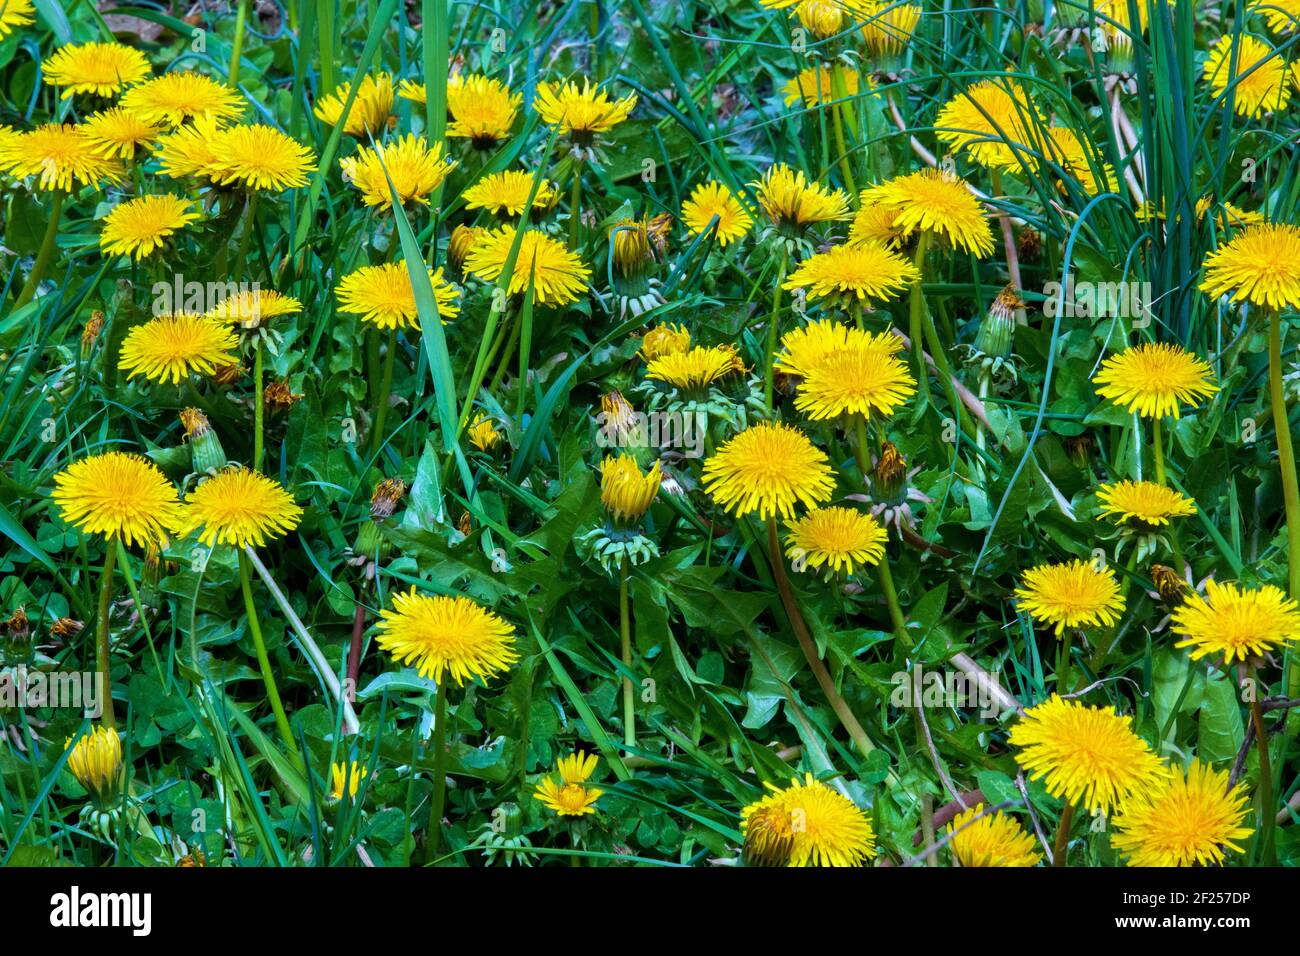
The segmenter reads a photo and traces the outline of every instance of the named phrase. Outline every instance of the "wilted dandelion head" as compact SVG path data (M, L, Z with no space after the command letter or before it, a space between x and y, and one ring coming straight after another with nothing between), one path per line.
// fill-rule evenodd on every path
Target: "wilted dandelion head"
M847 798L807 773L803 780L793 778L789 787L777 788L768 783L770 793L742 810L741 825L746 861L772 866L807 867L858 867L876 856L875 835L867 815Z
M850 334L844 347L831 350L806 369L798 386L794 407L815 421L855 414L867 419L891 416L916 392L916 381L906 364L897 357L896 335L873 336L860 333Z
M343 799L345 794L350 798L355 797L362 781L368 776L369 772L365 766L356 762L336 762L331 765L331 780L332 784L330 798L335 801Z
M1228 664L1282 648L1300 639L1300 608L1276 586L1264 585L1256 589L1244 589L1230 582L1221 583L1209 578L1204 585L1204 596L1195 592L1188 593L1173 614L1171 629L1183 638L1174 646L1189 648L1192 659L1211 656Z
M92 114L83 121L80 128L98 154L108 159L117 158L124 160L134 157L142 147L146 147L156 141L161 134L159 127L144 118L140 114L125 108L118 107Z
M1108 814L1131 794L1161 782L1169 772L1144 740L1133 733L1131 716L1121 716L1111 710L1088 706L1054 695L1048 701L1028 709L1009 733L1009 743L1018 749L1017 761L1034 780L1043 780L1049 793L1089 811Z
M443 183L457 161L445 159L443 143L436 143L431 150L423 137L408 134L386 144L380 143L374 148L362 146L354 156L340 160L340 166L346 179L360 191L365 205L391 210L394 190L401 204L414 201L428 206L429 195Z
M115 729L98 725L73 744L71 738L65 739L65 751L70 751L65 765L80 785L84 788L102 805L115 804L121 795L123 765L121 740Z
M354 137L379 136L390 124L395 97L393 78L390 74L381 73L377 76L366 75L357 86L357 91L344 126L344 132ZM337 87L334 92L319 98L314 109L315 116L328 126L338 126L342 113L353 84L346 83Z
M1195 502L1176 491L1153 482L1127 480L1103 485L1097 491L1102 514L1144 530L1169 524L1172 518L1196 514Z
M121 106L149 122L175 128L196 119L217 120L234 120L242 113L243 101L237 91L202 74L190 71L169 72L128 89L121 99Z
M96 142L86 135L84 128L78 125L50 123L26 132L0 138L0 171L7 171L17 179L36 175L38 188L47 191L56 190L71 191L75 185L96 186L102 181L119 182L125 173L120 161L101 155Z
M560 816L577 817L596 812L595 803L604 792L598 788L584 786L597 766L598 757L581 751L557 759L558 783L552 775L546 776L536 787L534 797Z
M201 316L189 314L159 316L131 329L120 348L119 368L133 377L140 375L151 381L179 383L187 376L194 373L210 375L219 367L234 361L238 340L229 327Z
M960 92L941 107L935 120L936 138L959 152L964 150L972 160L989 169L1015 170L1020 167L1023 156L1039 138L1037 131L1046 122L1022 85L1005 79L998 78L980 81Z
M682 204L681 219L689 234L698 235L705 232L716 216L717 220L713 235L721 248L744 237L752 229L753 219L739 199L727 186L715 181L709 181L695 187L691 194Z
M705 489L719 506L739 517L755 512L763 519L776 516L791 518L797 503L813 507L830 499L836 486L828 457L810 441L802 431L778 422L759 422L736 435L707 459L702 473Z
M573 302L587 291L590 269L582 263L580 257L561 242L538 230L530 229L524 232L507 291L512 295L523 294L532 280L535 302L544 305L560 306ZM471 248L465 260L465 270L480 278L493 283L499 278L507 262L516 231L515 227L507 226L497 230L485 232Z
M519 658L514 650L515 637L512 627L497 615L464 596L429 596L420 594L413 586L410 591L394 595L392 609L382 609L376 642L399 663L412 665L421 676L440 683L446 674L460 686L468 680L489 678L508 669Z
M1215 299L1226 294L1236 301L1246 301L1275 310L1300 307L1300 227L1283 224L1257 224L1244 229L1231 240L1210 254L1204 264L1204 276L1200 289Z
M1144 343L1114 355L1107 359L1092 380L1100 396L1146 418L1179 417L1181 404L1194 405L1218 391L1209 364L1172 343Z
M231 466L202 481L187 497L184 519L186 534L200 528L199 541L208 546L231 545L237 548L261 547L269 540L280 537L298 526L304 510L294 502L293 497L279 482L247 468Z
M649 362L670 354L684 352L691 348L691 336L684 326L665 323L648 329L642 339L639 354L644 361Z
M849 214L848 198L842 191L830 189L809 181L803 172L794 170L780 162L767 170L762 179L751 184L757 191L759 203L776 228L798 233L814 223L847 219Z
M104 219L99 242L101 249L108 255L123 255L141 259L163 246L165 240L199 218L190 202L172 194L163 193L143 196L118 205Z
M1111 845L1126 858L1130 866L1149 867L1169 867L1223 864L1226 849L1240 854L1244 849L1235 842L1247 838L1254 831L1243 824L1249 810L1244 784L1229 787L1229 773L1215 771L1212 765L1194 759L1185 771L1176 771L1153 787L1135 793L1123 803L1115 819Z
M528 204L534 181L534 174L516 170L509 170L484 176L462 193L467 209L484 209L499 217L518 217ZM539 184L531 206L535 210L549 209L557 203L558 195L554 184L543 178Z
M34 8L31 0L6 0L6 2L0 5L0 39L4 38L17 27L31 24L34 20Z
M1124 594L1109 565L1098 570L1090 561L1074 560L1058 564L1043 564L1024 571L1020 585L1014 592L1018 607L1040 623L1053 627L1058 638L1067 628L1100 627L1114 625L1125 608Z
M980 804L957 815L948 825L946 832L952 836L948 844L956 860L964 867L1034 867L1042 860L1033 837L1027 833L1016 819L1000 811L981 816L985 805Z
M912 263L881 245L864 244L860 245L840 245L815 254L803 262L790 276L782 287L788 290L807 289L811 300L829 299L840 305L865 302L870 299L881 301L896 297L920 279L920 274Z
M601 501L606 511L618 525L635 526L650 508L658 492L663 476L660 464L657 460L648 471L642 472L633 456L625 454L607 456L601 464Z
M1265 42L1247 34L1240 34L1234 51L1233 34L1222 36L1211 48L1204 69L1204 75L1216 97L1232 96L1234 112L1241 116L1257 118L1266 113L1280 111L1289 103L1292 91L1287 72L1287 56L1279 54Z
M362 267L344 277L336 289L340 311L361 316L362 321L383 329L419 327L419 315L408 268L401 262ZM440 269L427 271L440 317L444 322L459 315L456 287L445 280Z
M580 142L587 142L597 133L607 132L627 119L638 100L635 93L617 100L612 99L605 90L592 85L589 79L584 78L581 86L572 80L558 86L549 82L539 83L533 105L545 124L558 127L561 133L570 134Z
M877 565L884 555L887 533L874 516L850 508L834 506L814 509L791 523L786 538L786 554L792 560L814 569L826 568L827 572L851 575L859 567Z
M66 99L78 93L92 94L102 97L111 97L123 89L146 78L151 70L148 60L139 49L114 42L91 42L63 46L43 61L43 77L47 84L62 88L61 98Z
M160 541L180 526L181 506L174 487L153 463L138 455L113 451L80 459L54 476L54 489L50 496L63 520L83 532L120 540L129 545L146 545Z
M509 137L522 102L522 93L511 93L505 82L479 74L470 74L454 84L449 82L447 92L447 106L452 121L447 124L446 135L453 138L469 138L476 149L490 149Z
M953 247L982 257L992 253L994 246L993 234L983 209L963 179L940 170L926 169L910 174L896 177L880 185L865 190L862 195L863 201L883 206L895 212L894 225L905 238L919 232L935 236Z
M313 154L310 150L276 128L262 124L247 124L227 128L219 131L214 147L215 158L204 171L218 185L238 185L250 190L278 191L307 185L307 174L316 168Z
M730 345L707 347L700 346L680 351L669 351L649 361L646 370L647 379L663 382L675 388L697 393L728 375L744 372L744 366L736 350Z

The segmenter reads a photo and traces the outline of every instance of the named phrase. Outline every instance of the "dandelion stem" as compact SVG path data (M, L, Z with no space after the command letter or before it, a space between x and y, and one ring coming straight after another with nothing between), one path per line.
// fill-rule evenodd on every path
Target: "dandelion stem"
M1163 439L1161 419L1157 416L1153 421L1153 452L1156 482L1162 486L1167 485L1163 443Z
M262 471L264 444L264 360L262 337L258 333L255 340L254 363L254 445L253 466L256 471Z
M382 378L376 406L370 446L370 455L373 459L378 454L383 438L383 434L390 398L394 368L394 361L397 348L397 331L395 326L389 330L386 354L384 360Z
M1070 692L1071 687L1071 659L1074 630L1066 627L1059 641L1057 667L1057 693L1063 695Z
M928 371L924 358L924 335L922 327L924 319L924 303L922 289L925 256L929 241L929 234L923 230L918 236L914 259L915 267L920 275L911 287L909 297L909 335L911 340L918 383L923 403L928 405L931 401ZM936 365L939 357L935 356Z
M1076 809L1074 804L1067 802L1062 812L1056 833L1052 858L1052 867L1064 867L1068 865L1068 853L1069 833Z
M446 747L447 729L447 683L448 675L444 674L439 681L435 700L434 729L434 770L433 787L427 841L427 858L430 863L436 860L440 845L442 818L445 800L447 755Z
M228 71L229 85L237 89L241 63L248 4L248 0L238 0L232 45L231 61Z
M55 243L61 219L62 209L66 194L61 190L55 190L52 195L51 209L45 233L35 261L27 280L21 290L15 304L15 309L21 308L33 299L53 257Z
M1259 767L1258 793L1260 821L1259 851L1262 865L1276 866L1274 831L1276 812L1268 735L1264 726L1262 706L1260 701L1261 685L1256 667L1252 664L1248 670L1253 686L1253 693L1250 702L1251 715L1257 744Z
M767 340L765 363L764 395L766 408L770 411L774 406L774 364L778 338L782 286L785 280L789 254L783 248L780 257L777 280L774 286Z
M112 593L112 583L117 553L115 541L109 539L106 543L106 550L101 577L96 636L96 668L99 673L101 682L102 714L102 724L111 730L116 728L112 691L111 665L109 650L109 617Z
M628 557L624 555L620 564L620 631L622 660L625 670L630 674L632 663ZM635 729L635 711L634 688L631 678L625 675L623 681L624 740L629 749L636 746Z
M569 243L570 250L577 251L580 237L582 186L582 163L575 160L570 200Z
M888 554L886 549L877 565L878 576L889 613L892 626L896 636L905 648L911 649L911 639L907 633L905 619L901 611L890 567Z
M250 631L253 639L261 673L279 732L291 759L299 770L304 769L278 690L267 652L258 616L252 594L248 558L241 548L237 552L241 587Z
M817 653L816 647L807 629L785 570L784 559L779 548L775 518L770 516L767 520L769 553L774 576L789 622L812 672L833 711L860 751L866 757L876 748L846 702L836 689L829 673Z

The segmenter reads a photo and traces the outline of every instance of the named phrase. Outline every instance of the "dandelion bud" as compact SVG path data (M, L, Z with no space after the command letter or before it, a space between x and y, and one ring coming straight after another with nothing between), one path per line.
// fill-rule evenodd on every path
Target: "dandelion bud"
M89 357L105 323L105 314L101 311L97 310L92 313L91 317L85 325L81 338L80 352L83 360Z
M794 835L790 825L789 814L773 807L757 809L748 817L743 848L743 861L747 867L786 867L794 849Z
M210 377L213 383L221 387L228 387L238 381L243 373L243 368L238 362L220 365L215 368Z
M1157 593L1165 604L1172 607L1181 604L1190 592L1188 585L1184 580L1173 568L1158 564L1153 564L1150 569L1151 576Z
M889 442L884 442L874 470L872 481L874 488L881 498L891 500L898 497L902 491L907 477L907 468L906 461L895 445Z
M1018 310L1024 309L1024 303L1013 284L1007 284L996 297L978 331L975 342L975 348L978 353L993 359L1005 359L1010 355Z
M675 353L687 351L691 345L691 336L684 326L665 324L650 329L643 338L639 354L642 359L647 362Z
M467 432L470 442L482 452L489 453L500 443L502 435L496 429L492 420L485 416L479 416L470 427Z
M633 456L624 455L606 457L601 467L601 501L607 512L616 523L628 526L637 524L652 504L660 486L662 475L660 464L656 461L648 472L642 473Z
M355 762L341 762L332 764L331 768L332 786L330 797L333 801L341 800L346 792L348 798L355 798L361 783L368 775L368 769Z
M202 474L213 474L225 467L227 463L227 458L219 439L206 416L201 410L194 408L185 408L178 414L185 430L185 439L190 443L192 467L194 472Z
M71 737L65 741L65 751L72 748L67 760L67 767L79 783L88 791L96 805L101 809L110 809L120 804L122 792L122 753L121 742L115 730L100 726L83 736L73 747Z
M448 253L451 263L458 268L462 266L471 248L484 230L476 227L462 225L455 226L449 241Z

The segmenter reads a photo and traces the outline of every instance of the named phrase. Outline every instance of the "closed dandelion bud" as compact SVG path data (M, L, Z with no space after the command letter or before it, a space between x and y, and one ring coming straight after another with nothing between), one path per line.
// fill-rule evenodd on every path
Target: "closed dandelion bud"
M73 744L70 737L65 742L65 751L71 749L67 761L68 769L76 779L88 792L98 810L109 810L117 807L121 804L123 770L121 741L115 730L101 726L96 728Z
M158 607L158 585L164 571L163 553L170 543L165 536L160 539L150 539L146 546L140 586L139 590L141 602L147 607ZM137 610L143 613L143 608Z
M616 525L629 527L637 525L651 505L659 489L662 478L661 465L657 460L648 472L642 473L632 455L607 456L601 466L601 498L604 508Z
M649 362L670 354L688 351L691 345L691 335L682 325L663 324L652 328L644 335L639 353L643 361Z
M873 487L879 497L885 500L895 500L904 492L907 476L907 461L894 444L884 441L872 478Z
M480 228L461 224L455 227L449 240L448 253L451 263L458 268L462 266L471 248L484 230Z
M635 410L619 390L614 390L601 396L601 412L598 419L602 444L607 447L641 447L645 445L645 436L641 434Z
M1010 356L1018 309L1024 309L1024 303L1013 284L1008 284L998 293L978 331L975 342L975 349L983 355L993 359L1004 359Z
M193 472L201 474L209 474L217 472L226 466L227 458L219 439L206 416L201 410L194 408L185 408L178 414L185 430L185 438L190 446Z
M774 807L761 807L748 817L743 847L743 863L749 867L784 867L788 865L794 846L794 834L790 825L789 814Z
M467 431L470 442L482 452L491 453L501 441L501 433L497 431L491 419L485 416L479 416Z
M1173 568L1158 564L1153 564L1150 569L1151 576L1157 593L1163 602L1170 607L1174 607L1182 603L1186 596L1190 593L1190 589L1184 580Z
M463 511L457 526L459 532L467 538L473 530L473 524L472 517L469 511Z
M340 762L332 764L331 769L332 786L330 795L330 799L334 801L341 800L345 794L350 798L355 798L362 781L368 776L369 772L364 766L354 762Z
M242 377L243 369L239 363L221 364L215 368L210 377L213 383L221 387L228 387L234 384Z
M81 338L80 350L83 360L89 357L104 326L105 318L103 311L95 310L85 325Z

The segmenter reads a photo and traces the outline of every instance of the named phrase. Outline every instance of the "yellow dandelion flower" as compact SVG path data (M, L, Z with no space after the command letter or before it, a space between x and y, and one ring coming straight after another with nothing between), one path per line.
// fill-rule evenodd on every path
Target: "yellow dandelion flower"
M920 23L922 8L918 5L880 0L856 0L855 5L863 22L862 32L869 54L878 59L886 59L902 55Z
M109 158L129 159L135 156L141 147L147 147L161 136L160 128L133 111L119 107L90 115L81 125L81 129L99 155Z
M467 430L467 435L472 444L481 451L489 452L501 441L501 434L496 429L492 419L485 416L479 416Z
M1219 230L1239 229L1250 226L1265 225L1268 221L1261 212L1245 210L1230 202L1225 201L1220 204L1220 208L1214 220ZM1201 223L1214 203L1213 197L1208 195L1200 198L1195 207L1196 220Z
M1261 224L1244 229L1230 241L1211 253L1204 263L1204 276L1200 289L1215 299L1228 294L1235 301L1246 301L1275 310L1300 306L1300 227L1281 224Z
M1274 33L1287 34L1294 32L1300 20L1300 0L1251 0L1247 8L1248 12L1255 12L1263 16L1269 30ZM4 35L0 30L0 36Z
M441 185L457 163L445 158L443 143L437 143L430 149L423 138L410 134L385 144L378 144L375 148L361 147L355 155L339 160L344 177L360 191L365 205L391 209L393 189L402 204L413 201L428 205L428 196Z
M377 266L365 266L343 278L336 289L340 311L359 315L363 321L382 329L419 327L419 316L409 272L405 263L387 263ZM459 314L457 288L443 278L442 268L427 271L434 292L438 314L444 323Z
M937 139L959 152L965 151L974 162L991 169L1018 169L1025 154L1039 138L1037 130L1045 124L1044 118L1020 84L999 78L980 81L960 92L940 108L934 124Z
M1114 518L1121 523L1130 523L1142 529L1148 529L1169 524L1172 518L1192 515L1196 513L1195 503L1177 491L1149 481L1126 481L1104 484L1098 490L1097 495L1101 505L1101 513Z
M1171 627L1174 633L1184 637L1174 646L1190 648L1192 660L1213 655L1227 664L1280 649L1300 639L1300 608L1277 587L1268 584L1253 590L1244 589L1230 582L1224 584L1209 578L1205 583L1205 596L1192 592L1185 595L1183 602L1174 612Z
M1140 35L1145 31L1148 21L1148 8L1146 3L1137 3L1138 21L1135 29L1130 18L1128 0L1097 0L1094 7L1095 28L1100 30L1104 36L1108 47L1117 47L1126 48L1132 45L1132 34Z
M708 347L696 347L682 351L671 351L649 361L646 370L647 379L663 382L675 388L691 391L702 390L728 375L743 372L744 366L736 350L730 345Z
M662 471L659 461L655 462L649 471L643 473L632 455L622 454L617 456L607 456L601 466L601 501L606 511L618 523L624 525L636 525L650 508L658 492L662 479Z
M719 245L724 248L730 243L744 237L752 227L753 219L736 195L724 185L714 180L695 186L691 194L682 204L681 219L690 235L698 235L707 231L715 218L714 236Z
M127 87L144 79L151 71L148 60L139 49L114 42L93 42L76 45L65 45L43 61L43 74L45 83L64 89L60 98L67 99L78 93L93 94L102 97L110 97Z
M514 649L515 636L512 627L497 615L464 596L428 596L418 593L413 586L409 592L394 594L392 609L382 609L376 642L399 663L413 665L421 676L441 683L446 674L459 685L476 678L487 679L508 669L519 658Z
M833 91L831 70L819 65L804 70L785 84L783 90L786 105L793 105L802 100L807 108L811 109L835 102L838 98ZM849 68L836 66L845 82L844 96L853 97L858 94L861 78L857 71Z
M1042 860L1034 840L1013 817L999 811L982 816L984 805L980 804L957 815L948 825L947 833L951 835L949 846L957 862L964 867L1034 867Z
M575 751L571 756L557 758L557 770L561 780L557 783L553 776L548 775L536 787L534 797L560 816L580 817L595 812L595 803L604 792L598 788L589 788L584 785L597 766L597 756Z
M1101 627L1116 624L1125 607L1124 595L1111 568L1107 566L1099 570L1089 561L1075 560L1058 564L1043 564L1024 571L1020 585L1014 592L1018 607L1040 623L1054 628L1055 634L1059 639L1067 627L1073 629L1086 626Z
M993 234L983 209L963 179L940 170L928 169L897 177L863 192L863 200L895 210L895 225L906 238L920 231L944 239L952 246L982 257L991 253L994 248Z
M848 219L848 197L840 190L830 190L816 183L810 183L802 171L797 171L784 164L778 163L769 169L760 180L750 184L757 192L759 203L774 225L790 230L801 230L815 223Z
M74 462L54 477L54 489L50 496L64 521L83 532L120 540L129 545L147 545L164 539L180 525L181 509L175 488L153 463L138 455L113 451L87 457Z
M216 117L199 117L189 124L183 125L158 140L156 147L161 172L170 177L207 176L215 169L218 158L218 142L223 131L222 120Z
M597 133L607 132L627 119L638 101L635 93L618 100L612 99L606 91L592 85L589 79L584 78L581 88L576 82L569 81L558 87L548 82L539 83L534 101L534 107L545 124L558 127L561 133L573 135L580 142L588 141Z
M902 245L905 238L902 228L897 225L898 210L894 208L869 201L867 197L868 190L860 192L860 206L851 223L846 241L848 245L878 244L890 249L897 249Z
M206 317L216 322L237 324L246 329L256 328L268 320L279 317L296 314L302 311L302 303L296 298L284 295L275 290L257 288L239 290L235 295L229 295L206 313Z
M1203 73L1217 99L1232 95L1234 112L1241 116L1257 118L1266 113L1284 110L1290 101L1291 92L1286 69L1287 57L1279 54L1265 42L1246 34L1241 34L1234 53L1233 35L1221 37L1211 49ZM1236 60L1234 72L1232 62L1234 55Z
M705 489L718 505L740 518L755 511L762 520L777 515L787 519L792 518L796 502L811 508L831 499L835 487L834 474L826 455L796 428L777 422L760 422L742 431L722 446L704 463L703 476Z
M824 252L817 253L806 260L792 273L783 286L787 290L807 289L812 300L830 298L841 304L865 301L869 299L883 300L896 297L920 279L920 273L911 262L880 245L837 245Z
M423 105L427 103L427 90L425 84L408 79L403 79L397 89L398 97ZM453 86L449 77L448 90Z
M884 555L887 532L873 516L850 508L836 506L814 509L792 523L786 538L786 554L792 561L817 570L825 566L828 573L853 574L856 567L877 565Z
M1148 343L1127 349L1107 359L1092 380L1097 387L1098 395L1146 418L1179 417L1181 404L1195 405L1218 391L1208 364L1176 345L1164 343Z
M916 392L916 382L907 365L897 357L892 335L877 337L861 335L850 336L845 348L830 352L808 368L798 386L794 407L814 420L824 420L847 414L860 414L865 418L890 416Z
M642 339L639 354L643 361L649 362L670 354L688 351L691 346L691 335L683 326L665 323L648 330Z
M368 777L369 773L366 767L356 762L335 762L331 766L332 787L330 795L332 800L342 800L345 794L350 798L355 797L362 781Z
M1095 196L1102 192L1118 192L1118 181L1113 167L1089 151L1087 141L1072 129L1061 127L1053 127L1047 130L1048 138L1044 151L1045 157L1060 166L1065 173L1077 181L1088 196ZM1064 189L1064 184L1058 182L1058 186Z
M1212 765L1194 759L1185 772L1174 773L1154 788L1136 793L1123 804L1113 823L1115 831L1110 844L1125 857L1131 867L1174 867L1221 864L1225 861L1225 849L1241 854L1243 848L1236 842L1251 836L1252 828L1243 824L1250 810L1244 786L1240 783L1230 787L1228 772L1215 772Z
M108 255L124 255L140 259L162 246L165 240L198 218L190 202L174 195L164 193L144 196L120 204L105 217L99 241L101 249Z
M206 318L189 314L159 316L131 329L121 347L119 368L129 373L129 379L141 374L150 381L179 383L192 372L211 376L221 366L235 361L238 340L231 329Z
M829 355L848 350L851 338L856 346L865 333L829 319L823 319L795 329L785 334L781 341L782 349L775 359L775 369L791 375L805 378L812 369L818 367ZM901 344L897 337L892 334L889 338ZM886 344L882 337L881 344Z
M587 291L590 269L561 242L538 230L530 229L524 232L507 291L512 295L524 294L531 280L534 287L534 299L538 304L560 306L574 301ZM464 263L468 272L488 282L497 282L505 266L516 232L515 227L508 226L483 234L470 250Z
M131 88L121 97L120 106L139 116L142 120L174 129L194 120L226 121L238 118L242 112L244 102L237 91L202 74L189 71L168 72Z
M744 837L746 861L793 867L858 867L877 855L874 833L868 816L847 798L807 773L802 781L793 777L789 787L779 789L767 783L770 793L741 810L741 832Z
M16 178L37 176L40 190L72 191L75 183L85 186L97 186L101 181L120 182L125 172L119 161L100 155L94 142L86 134L83 127L69 124L47 124L0 141L0 171L7 171Z
M307 174L316 168L312 151L275 128L261 123L231 127L220 131L214 147L215 159L204 171L217 185L239 185L247 189L278 191L308 185Z
M116 803L122 795L123 758L121 740L116 730L103 726L98 726L80 738L74 745L71 738L65 738L65 752L70 751L65 765L80 785L102 804Z
M31 0L6 0L0 6L0 39L4 38L17 27L31 24L34 20L34 8Z
M465 259L470 249L487 230L482 228L459 224L453 230L448 242L448 256L451 262L459 268L463 265Z
M479 74L470 74L454 85L449 83L447 94L447 107L451 121L447 124L446 135L453 138L469 138L476 149L490 149L509 137L522 102L522 93L511 93L505 82Z
M492 173L484 177L463 192L467 210L484 209L499 217L518 217L528 203L528 198L532 190L534 174L515 170ZM554 206L559 196L553 183L543 178L532 203L532 210L545 210Z
M1125 797L1163 781L1169 772L1151 749L1132 729L1132 717L1063 699L1054 694L1048 701L1028 709L1009 733L1008 742L1019 750L1016 759L1034 780L1043 780L1049 793L1089 811L1109 814Z
M368 75L361 80L344 126L344 132L355 137L363 137L369 134L377 136L389 126L395 99L393 77L385 72L376 77ZM328 126L338 126L347 97L351 94L352 85L346 83L337 87L333 93L320 97L315 104L314 115Z
M189 493L184 514L185 534L201 528L197 539L206 546L231 545L237 548L258 547L295 529L301 520L304 510L295 503L292 494L277 481L247 468L231 466L224 469L203 481Z

